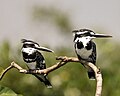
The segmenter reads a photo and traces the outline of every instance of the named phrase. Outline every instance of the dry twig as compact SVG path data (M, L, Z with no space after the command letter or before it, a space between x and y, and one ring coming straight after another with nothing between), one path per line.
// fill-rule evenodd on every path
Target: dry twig
M3 77L10 69L15 68L21 73L30 74L34 74L32 73L37 74L47 74L61 67L67 63L70 62L80 62L85 64L92 68L94 70L96 77L96 83L97 81L96 87L96 91L95 96L101 96L102 88L102 76L99 68L98 68L93 64L89 62L83 61L84 60L79 61L77 58L73 57L59 56L61 57L57 57L56 60L61 60L52 66L42 70L28 70L24 69L17 64L18 63L12 62L10 66L5 69L2 73L0 77L0 81Z

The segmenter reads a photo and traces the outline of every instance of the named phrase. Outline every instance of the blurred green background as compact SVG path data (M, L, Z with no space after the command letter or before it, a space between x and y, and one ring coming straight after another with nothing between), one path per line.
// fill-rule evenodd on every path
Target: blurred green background
M3 78L0 82L0 87L1 85L0 92L1 96L5 96L4 95L3 93L8 92L9 95L7 96L16 96L16 94L20 94L20 96L94 96L96 86L96 82L88 79L86 71L84 67L79 63L69 63L64 66L50 73L48 76L53 86L53 89L47 89L38 79L33 76L29 74L23 74L19 73L16 69L11 69ZM66 43L63 42L63 45L58 43L58 46L54 47L53 49L55 52L55 54L42 52L44 53L41 53L45 56L47 67L51 66L57 62L55 59L56 56L76 56L74 51L72 39L72 32L70 32L74 29L71 21L67 13L65 13L57 9L53 8L46 8L38 6L35 6L32 11L31 17L33 21L33 23L35 23L39 25L39 22L45 23L47 22L52 24L57 30L60 35L61 33L63 37L64 35L64 40ZM111 39L98 39L94 41L97 43L97 64L101 69L103 77L103 87L102 96L120 96L120 78L119 74L120 74L119 66L120 58L119 60L120 54L119 55L120 48L120 44L117 42L113 41L112 37ZM11 64L11 62L14 61L24 68L27 68L25 64L22 59L21 52L21 46L20 42L13 47L7 38L0 45L0 69L1 71ZM106 33L101 29L93 28L96 29L98 33ZM46 33L43 32L42 34L45 34L46 38L53 39L54 41L54 36L52 37L47 36ZM51 48L51 46L50 45L45 43L41 46L45 46ZM34 33L40 35L41 35L41 33ZM13 95L10 95L9 93L13 93ZM49 28L45 30L49 31ZM2 89L4 89L4 92L2 92ZM38 43L40 42L37 38ZM109 33L108 31L107 34ZM22 36L21 39L23 38ZM8 88L3 88L6 87Z

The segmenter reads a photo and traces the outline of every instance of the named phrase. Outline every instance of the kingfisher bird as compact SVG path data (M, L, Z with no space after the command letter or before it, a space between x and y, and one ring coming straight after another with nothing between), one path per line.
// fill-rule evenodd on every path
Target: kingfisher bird
M92 40L95 38L102 38L111 37L113 36L102 34L97 34L91 30L87 29L82 29L78 30L74 30L72 31L73 33L74 38L73 42L74 42L75 51L79 60L85 60L85 61L93 63L95 66L96 64L96 45ZM87 70L89 79L94 80L95 80L95 74L93 70L88 66L84 64L82 64Z
M43 56L39 51L40 49L40 51L53 52L52 50L41 46L39 46L39 44L31 40L24 39L20 40L22 41L23 45L21 50L22 52L23 59L26 63L29 70L34 70L39 69L37 70L41 69L39 70L43 69L47 69L46 68L45 60ZM49 78L45 75L47 74L31 74L33 75L39 79L39 80L45 84L47 88L52 88L52 86L48 79Z

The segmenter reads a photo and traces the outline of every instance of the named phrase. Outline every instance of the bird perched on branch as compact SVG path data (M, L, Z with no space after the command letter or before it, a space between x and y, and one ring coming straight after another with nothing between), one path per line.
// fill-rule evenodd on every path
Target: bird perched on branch
M23 39L21 40L23 44L22 49L23 60L26 62L27 66L29 69L29 70L33 70L40 69L41 70L42 69L46 69L46 67L45 60L43 56L39 51L54 52L52 50L44 47L39 46L39 44L35 42L30 40ZM32 74L39 79L39 80L45 84L47 88L52 88L52 86L47 77L46 74Z
M85 29L81 29L79 30L73 30L74 42L75 51L77 55L79 60L85 60L85 61L93 63L95 66L96 64L96 45L92 40L92 39L97 38L104 38L111 37L113 36L102 34L97 34L92 31L93 30ZM91 68L84 64L82 64L86 69L87 67L88 75L89 79L93 79L94 81L95 77L95 74L93 70Z

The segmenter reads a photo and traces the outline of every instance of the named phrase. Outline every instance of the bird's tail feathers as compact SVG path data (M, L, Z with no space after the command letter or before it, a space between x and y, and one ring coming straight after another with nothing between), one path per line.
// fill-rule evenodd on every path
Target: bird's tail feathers
M81 64L87 69L88 73L88 76L90 80L95 80L96 79L94 70L92 69L88 66L84 64Z
M95 74L96 73L92 70L88 70L88 76L90 80L95 80L96 79Z
M47 88L52 88L52 86L47 77L45 76L44 75L44 74L39 75L35 74L33 75L40 80L40 81L44 83Z

